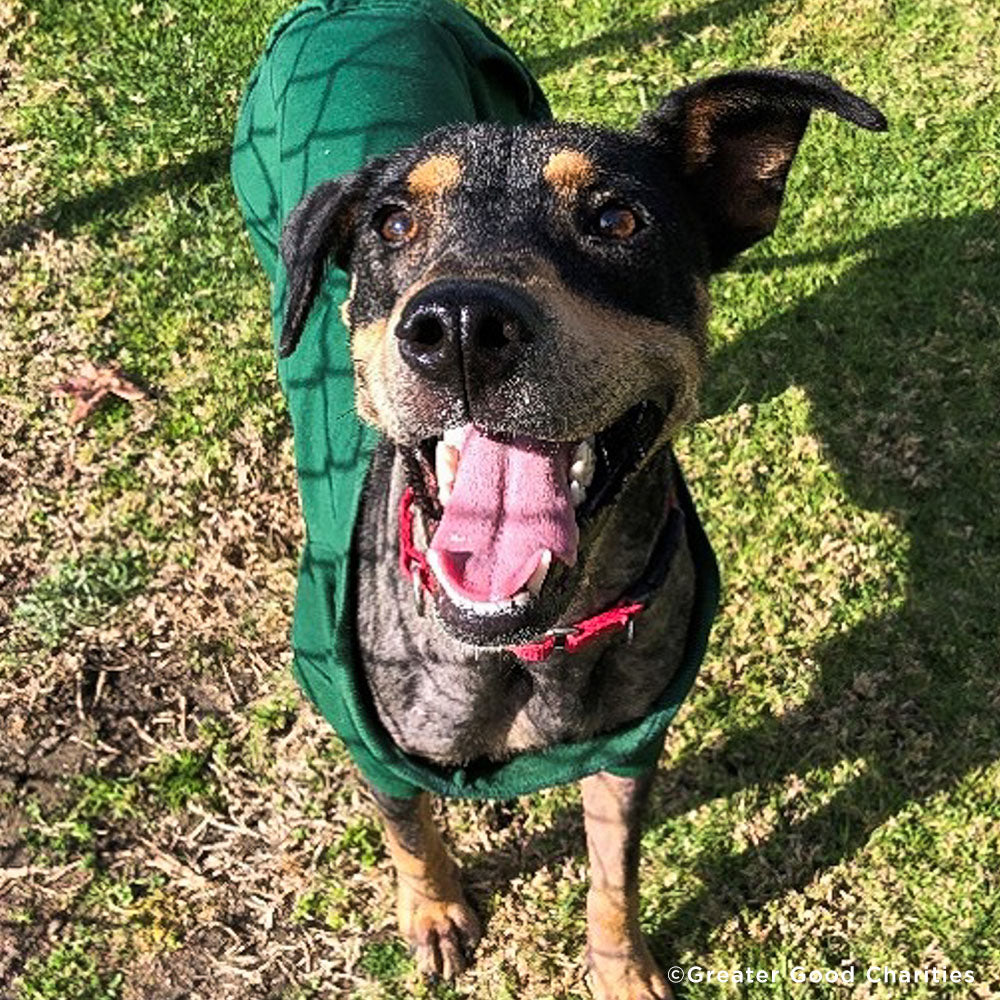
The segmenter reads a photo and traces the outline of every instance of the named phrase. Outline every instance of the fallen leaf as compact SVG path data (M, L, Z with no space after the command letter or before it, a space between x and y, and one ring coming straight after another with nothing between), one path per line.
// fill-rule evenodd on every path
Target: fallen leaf
M144 398L147 393L122 375L120 367L115 363L99 367L86 360L76 372L65 381L54 386L53 390L57 395L71 397L76 400L76 404L69 417L69 423L74 424L82 420L109 394L130 401L134 401Z

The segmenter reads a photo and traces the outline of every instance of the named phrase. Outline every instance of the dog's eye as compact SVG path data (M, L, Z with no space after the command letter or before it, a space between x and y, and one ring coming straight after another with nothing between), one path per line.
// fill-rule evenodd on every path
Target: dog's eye
M409 240L414 236L417 227L416 220L410 211L404 208L394 208L385 213L378 222L378 231L383 240L392 243L399 243Z
M635 212L631 209L624 205L612 203L599 208L595 214L594 225L597 234L605 238L617 240L625 240L632 236L640 226L640 222Z

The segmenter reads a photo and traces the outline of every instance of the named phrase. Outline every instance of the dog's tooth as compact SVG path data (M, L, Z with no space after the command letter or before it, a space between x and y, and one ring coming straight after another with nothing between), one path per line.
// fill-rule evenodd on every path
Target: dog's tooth
M569 488L571 500L574 507L578 507L586 498L586 489L579 481L573 480L569 483Z
M438 486L438 497L442 505L446 505L450 498L457 472L459 457L459 452L457 448L442 440L437 443L435 454L435 469Z
M467 426L459 426L447 429L444 433L442 439L444 443L460 451L466 435Z
M576 448L570 468L570 480L579 482L584 487L589 486L593 480L596 466L595 455L593 448L589 441L585 440Z
M533 596L537 596L540 592L551 564L552 556L552 552L548 549L543 549L539 561L535 569L525 585L524 590L526 590Z

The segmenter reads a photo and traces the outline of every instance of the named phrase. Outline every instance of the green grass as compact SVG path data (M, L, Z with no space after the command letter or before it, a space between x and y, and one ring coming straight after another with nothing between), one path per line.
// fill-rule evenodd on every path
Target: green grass
M202 800L211 803L218 799L217 783L206 772L208 754L186 750L168 756L157 762L144 776L150 794L171 811L183 810L192 800Z
M0 777L0 802L20 817L14 847L47 874L20 881L0 927L31 949L18 971L16 1000L148 996L164 961L175 976L207 965L217 994L583 998L579 961L585 884L578 794L554 789L516 804L503 824L488 807L449 803L441 812L488 926L475 968L454 987L425 988L394 936L391 878L371 805L360 793L342 746L312 720L283 677L296 544L288 426L272 369L266 291L236 209L225 165L240 89L283 3L99 2L85 5L33 0L0 6L0 81L0 139L9 147L10 183L0 203L0 478L0 502L12 511L0 525L0 646L0 699L21 778ZM686 984L684 997L810 998L840 995L833 988L790 981L792 967L972 968L975 989L910 988L906 996L1000 996L1000 747L997 610L1000 606L1000 432L1000 223L1000 14L989 0L634 0L476 0L471 6L525 55L559 115L627 127L671 87L728 67L774 64L824 70L880 105L892 128L878 137L816 114L795 163L778 232L714 281L711 356L701 418L677 446L724 571L724 605L697 689L670 734L643 844L642 922L663 965L783 969L778 985ZM146 402L108 404L74 432L65 423L69 404L46 391L84 358L116 362L151 392ZM266 967L260 984L210 964L233 940ZM76 717L74 678L111 666L102 700ZM116 702L138 669L145 702ZM88 745L82 776L58 755ZM866 984L854 996L897 997L899 988ZM128 745L132 714L152 742ZM54 912L64 921L60 940L43 933ZM286 959L309 945L313 970ZM205 944L195 928L228 926ZM98 762L108 741L128 752Z
M18 985L18 1000L116 1000L120 997L123 975L119 972L104 974L87 936L81 936L53 949L44 959L34 958L29 960L25 973Z
M201 751L185 750L161 756L152 763L127 775L113 777L97 774L82 774L68 782L67 796L57 809L45 812L37 800L31 798L26 805L26 815L30 822L23 830L24 842L33 851L35 861L65 861L74 857L86 857L88 864L93 862L93 849L107 825L118 825L130 820L147 821L161 812L180 812L192 803L217 809L220 804L220 789L206 765L213 748L210 744Z
M395 981L412 968L412 962L408 956L406 946L399 940L379 942L375 941L363 947L358 966L369 976L384 983Z
M13 614L14 622L24 627L29 636L46 648L53 648L63 639L83 626L98 624L111 610L139 591L148 580L151 573L142 553L127 550L122 552L98 551L88 552L79 560L62 562L37 583L15 606Z

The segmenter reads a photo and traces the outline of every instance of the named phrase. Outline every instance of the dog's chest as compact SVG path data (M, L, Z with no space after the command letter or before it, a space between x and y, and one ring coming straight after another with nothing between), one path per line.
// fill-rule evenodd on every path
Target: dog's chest
M359 522L356 543L358 640L362 667L381 721L401 749L441 764L464 764L481 757L500 760L518 751L585 739L643 716L668 682L683 653L694 585L694 573L686 543L679 547L666 582L639 621L631 643L624 633L571 654L556 653L542 663L527 663L506 652L475 652L444 634L428 610L420 615L410 581L398 571L398 537L394 512L403 482L385 452L376 456Z

